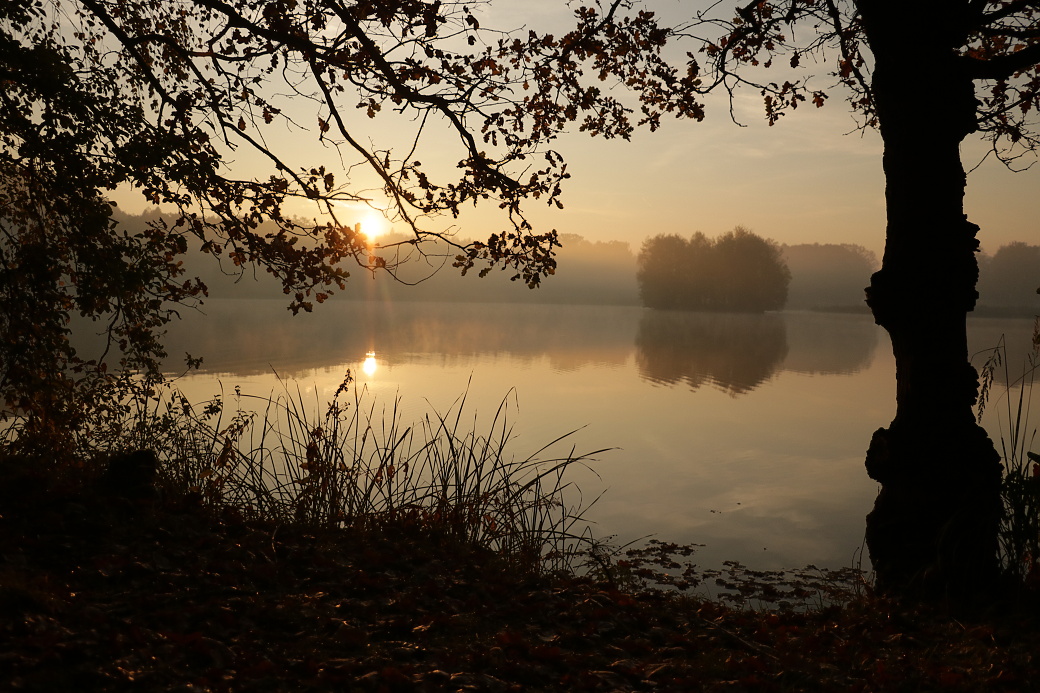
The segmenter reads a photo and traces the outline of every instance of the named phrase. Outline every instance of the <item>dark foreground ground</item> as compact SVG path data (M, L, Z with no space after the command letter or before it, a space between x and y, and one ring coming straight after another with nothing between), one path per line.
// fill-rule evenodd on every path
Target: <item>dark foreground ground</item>
M958 619L899 609L871 598L806 614L735 611L715 602L651 593L628 593L586 580L531 578L480 551L407 536L318 533L209 513L185 503L138 503L81 496L48 497L26 484L0 492L0 691L565 691L1032 690L1040 687L1040 638L1030 615L1007 607L982 618Z

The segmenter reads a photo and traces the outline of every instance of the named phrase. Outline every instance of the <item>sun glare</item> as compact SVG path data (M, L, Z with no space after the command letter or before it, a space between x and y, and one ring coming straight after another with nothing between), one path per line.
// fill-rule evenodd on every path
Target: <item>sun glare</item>
M360 223L361 231L368 241L372 242L389 231L389 226L385 218L378 214L374 213L370 213L362 219Z
M374 375L378 368L375 352L371 351L366 353L366 357L362 365L362 370L366 375L370 377Z

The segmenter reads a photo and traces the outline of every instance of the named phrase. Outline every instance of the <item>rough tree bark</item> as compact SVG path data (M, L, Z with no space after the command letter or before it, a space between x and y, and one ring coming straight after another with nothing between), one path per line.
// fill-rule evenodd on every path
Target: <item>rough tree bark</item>
M975 423L973 408L978 395L978 375L969 362L965 319L976 303L978 227L965 218L963 202L966 179L958 148L963 139L976 129L976 104L972 79L958 61L953 47L963 45L960 11L945 1L906 3L889 0L860 0L867 37L876 61L872 87L884 147L887 211L886 244L882 268L873 275L866 295L876 321L890 334L896 364L897 408L893 422L874 433L866 458L867 473L883 486L867 521L867 543L880 590L959 601L993 585L997 577L997 528L999 520L1000 458L984 430Z

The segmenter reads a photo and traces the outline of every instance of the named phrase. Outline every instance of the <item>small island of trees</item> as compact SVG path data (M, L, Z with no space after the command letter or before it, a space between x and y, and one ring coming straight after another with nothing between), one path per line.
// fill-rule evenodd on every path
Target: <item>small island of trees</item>
M781 247L773 241L762 238L744 227L739 226L712 240L699 231L687 239L675 234L663 234L651 237L644 242L638 257L637 281L643 306L659 309L745 312L761 312L784 309L792 274L782 256Z

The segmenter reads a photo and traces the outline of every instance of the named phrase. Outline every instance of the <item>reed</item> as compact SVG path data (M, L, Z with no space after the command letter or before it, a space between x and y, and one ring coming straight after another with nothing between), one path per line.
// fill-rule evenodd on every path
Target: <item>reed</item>
M516 395L511 390L498 406L489 424L482 427L476 413L469 414L465 393L445 412L429 411L416 422L403 422L399 396L388 404L379 403L365 387L357 387L348 374L326 405L308 400L297 385L280 377L281 391L265 397L234 391L194 405L169 382L154 384L128 395L121 417L109 417L91 430L91 444L98 450L152 449L159 455L163 482L170 493L195 495L208 505L232 508L246 516L317 527L343 527L361 531L406 531L487 548L521 567L542 571L571 570L591 540L580 490L566 479L568 468L587 465L602 450L580 455L567 442L574 430L523 456L514 455L515 439L510 418Z
M1027 355L1021 375L1012 378L1007 361L1007 349L1003 336L990 352L981 371L981 384L977 418L980 423L992 397L992 389L998 369L1003 369L1006 386L998 396L995 412L1000 432L1000 449L1004 473L1001 487L1002 514L998 538L1001 565L1009 576L1020 582L1033 584L1040 581L1040 457L1033 449L1036 439L1036 427L1031 422L1031 408L1035 378L1040 362L1040 317L1034 324L1031 353Z

